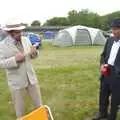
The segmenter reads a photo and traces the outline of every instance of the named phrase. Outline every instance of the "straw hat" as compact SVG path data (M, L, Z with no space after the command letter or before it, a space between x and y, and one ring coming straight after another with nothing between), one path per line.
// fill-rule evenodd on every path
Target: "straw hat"
M25 24L24 26L20 20L16 18L13 18L8 20L3 28L3 30L7 31L16 30L21 30L25 29Z

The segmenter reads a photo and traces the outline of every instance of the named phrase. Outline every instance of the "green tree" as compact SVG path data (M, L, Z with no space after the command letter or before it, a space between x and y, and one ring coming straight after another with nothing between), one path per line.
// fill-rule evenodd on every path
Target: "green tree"
M54 26L65 26L69 25L69 23L67 19L68 18L62 17L55 17L51 19L46 21L47 22L43 25Z
M117 11L103 16L101 16L100 20L101 18L101 29L105 30L109 30L110 28L110 24L111 20L116 18L120 18L120 11Z
M77 11L75 10L71 10L73 11L69 11L68 14L68 21L70 25L76 25L80 23L78 23L79 19L79 15Z
M78 12L75 10L71 10L73 11L68 12L68 20L71 25L83 25L93 27L100 27L100 16L97 14L92 12L87 9L84 9Z
M32 26L40 26L41 24L39 20L36 20L32 22L31 25Z
M43 25L60 26L64 26L71 25L69 26L76 25L82 25L92 27L98 28L106 31L110 29L110 26L109 28L111 20L115 18L120 18L120 11L118 11L102 16L87 9L83 9L80 11L72 10L68 12L68 16L66 17L54 17L51 19L47 20L45 24Z

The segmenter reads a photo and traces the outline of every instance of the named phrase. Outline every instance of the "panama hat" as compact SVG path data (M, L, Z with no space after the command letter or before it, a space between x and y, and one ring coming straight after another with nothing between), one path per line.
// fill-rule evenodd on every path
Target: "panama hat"
M3 30L7 31L16 30L21 30L25 29L26 26L23 24L22 23L19 19L15 18L10 19L8 20L3 28Z

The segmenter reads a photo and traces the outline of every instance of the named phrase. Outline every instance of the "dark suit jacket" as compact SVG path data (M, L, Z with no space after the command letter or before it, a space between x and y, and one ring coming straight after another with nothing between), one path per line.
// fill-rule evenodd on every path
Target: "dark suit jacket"
M108 39L107 39L106 43L104 47L104 49L101 55L100 64L107 64L107 63L110 53L114 40L114 38L112 37Z
M104 49L101 55L100 64L100 65L103 64L107 64L110 54L112 46L114 42L115 38L113 37L109 38L106 42L105 47L104 45ZM120 48L119 48L115 61L114 65L115 71L117 76L120 77ZM101 75L100 79L101 79L104 77Z

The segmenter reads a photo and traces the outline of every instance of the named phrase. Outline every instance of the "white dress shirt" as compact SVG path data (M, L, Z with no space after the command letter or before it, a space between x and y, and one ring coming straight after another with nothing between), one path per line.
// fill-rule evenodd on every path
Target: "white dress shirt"
M115 40L114 42L111 49L110 55L108 60L108 64L112 65L113 67L114 65L114 63L119 49L120 45L120 40L116 42Z

